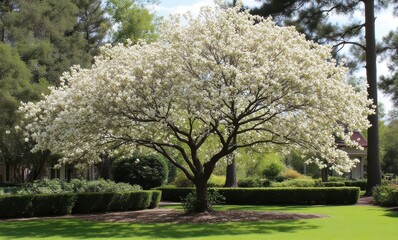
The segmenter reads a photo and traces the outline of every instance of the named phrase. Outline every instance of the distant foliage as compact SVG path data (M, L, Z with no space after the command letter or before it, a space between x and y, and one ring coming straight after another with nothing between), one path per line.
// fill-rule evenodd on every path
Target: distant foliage
M129 183L133 185L139 185L143 187L143 189L148 189L160 186L167 183L168 175L168 165L166 161L162 158L154 155L148 155L136 154L131 157L117 160L114 164L113 173L114 180L117 182L122 182Z
M394 192L397 191L398 191L398 185L396 184L387 184L389 185L384 185L376 186L373 190L373 197L376 204L383 206L392 206L396 204L394 197Z
M209 180L208 183L208 187L223 187L225 185L226 177L226 176L211 175Z
M260 187L268 187L270 186L270 182L268 179L262 178L264 179L254 178L246 178L238 180L238 186L241 187L245 188Z
M290 179L292 180L288 180L281 182L272 182L271 185L273 187L314 187L315 185L315 180L311 179Z
M284 168L284 166L281 162L273 161L266 166L263 171L263 175L267 178L272 180L273 179L274 179L279 175L281 174Z
M112 181L102 179L93 181L88 181L76 179L72 179L70 182L62 181L58 179L48 180L47 178L42 180L37 180L32 183L25 184L20 187L8 187L0 189L0 195L13 195L36 194L43 194L66 193L95 192L103 192L126 191L132 191L141 190L140 186L135 185L135 186L125 183L116 183Z
M297 171L293 169L289 168L287 168L282 174L283 177L287 179L294 179L301 178L305 178L305 176L304 176Z

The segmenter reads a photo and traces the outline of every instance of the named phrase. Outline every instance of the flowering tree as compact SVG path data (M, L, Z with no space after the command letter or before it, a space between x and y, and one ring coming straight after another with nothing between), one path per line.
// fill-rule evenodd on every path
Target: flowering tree
M119 45L105 48L90 69L74 68L62 78L63 85L52 89L42 102L24 104L21 109L26 115L26 131L37 143L35 149L47 149L65 156L62 160L83 164L97 161L99 155L105 151L120 147L129 148L144 146L161 154L184 173L196 186L198 203L197 212L212 210L207 198L207 182L217 162L238 149L260 145L279 146L285 149L299 148L320 157L311 159L322 167L326 166L325 158L330 167L338 172L348 172L356 162L349 159L346 153L336 148L335 137L343 138L349 146L357 146L350 138L351 130L368 128L367 116L372 112L366 95L357 92L343 82L347 70L337 65L330 55L330 48L308 41L291 27L278 27L270 20L252 16L238 8L202 8L198 17L185 16L186 20L182 25L178 17L166 22L157 42L130 46Z

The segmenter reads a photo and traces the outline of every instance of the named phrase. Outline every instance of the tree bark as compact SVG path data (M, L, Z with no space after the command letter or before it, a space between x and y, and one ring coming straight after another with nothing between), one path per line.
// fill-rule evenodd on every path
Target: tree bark
M227 157L230 158L227 160L229 160L226 171L226 178L225 185L223 186L231 188L238 187L237 180L236 167L236 163L235 158L233 154L231 154Z
M100 177L106 180L108 180L112 178L112 160L109 156L108 154L104 154L100 156L101 160L100 167Z
M206 212L212 212L213 210L209 201L208 198L207 180L206 180L203 178L199 179L198 179L195 184L196 188L196 192L197 202L198 200L196 207L195 212L199 213Z
M325 169L324 167L321 171L322 178L322 182L328 182L328 171L329 173L328 169L329 170L327 166Z
M377 77L376 58L375 27L374 4L374 0L364 0L365 10L366 43L366 71L368 87L368 92L369 98L373 100L373 104L376 105L375 114L369 116L368 119L372 126L368 130L367 166L367 183L366 196L372 195L373 186L374 187L381 184L381 178L379 154L379 141L378 118L378 111L377 104L378 106L377 91Z

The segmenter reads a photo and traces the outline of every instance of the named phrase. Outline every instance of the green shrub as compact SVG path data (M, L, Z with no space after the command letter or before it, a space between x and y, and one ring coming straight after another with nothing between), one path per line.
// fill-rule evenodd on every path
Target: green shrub
M21 217L46 216L47 215L61 215L70 214L76 199L76 194L53 194L49 195L45 194L31 194L29 195L14 195L0 196L0 206L2 206L0 209L0 217L4 218Z
M136 191L141 190L141 187L137 185L132 185L127 183L123 183L123 182L118 183L108 180L100 179L92 181L88 181L77 179L72 179L69 183L65 182L63 182L65 191L69 190L69 191L77 193L82 192L117 192L132 191Z
M292 180L288 180L281 182L273 182L271 183L271 187L314 187L315 185L315 180L311 179L290 179Z
M132 185L125 183L116 183L112 181L108 180L98 179L100 180L89 181L77 179L73 179L69 182L63 181L56 179L48 180L47 178L42 180L37 180L32 183L28 183L23 185L19 187L10 187L2 188L4 193L0 193L0 195L12 195L19 194L17 195L38 194L47 194L66 193L89 192L98 192L127 191L131 191L140 190L141 188L137 185L132 186Z
M156 188L156 190L160 190L162 192L161 197L162 201L180 202L182 201L182 199L186 198L187 195L195 190L195 188L191 187L158 187L160 188Z
M282 174L282 176L286 179L293 179L304 178L304 176L297 171L293 169L289 168L287 168Z
M34 195L6 195L4 196L0 196L0 217L3 218L24 217L29 217L33 216L33 207L32 203L33 201Z
M398 206L398 191L394 191L393 193L393 197L395 202L395 206Z
M75 203L76 199L76 195L72 193L68 193L66 194L40 194L34 195L32 202L33 212L33 216L37 216L58 215L64 215L72 213L72 209Z
M360 189L356 187L333 187L329 188L325 187L309 187L305 188L215 188L221 195L225 197L225 204L241 204L254 205L259 204L270 205L274 204L278 205L297 204L354 204L358 201ZM183 199L191 192L195 190L192 188L157 188L162 191L162 199L165 201L179 201L179 199Z
M176 187L193 187L194 185L185 175L185 174L180 171L178 171L175 180L173 183Z
M264 178L265 179L253 178L244 178L246 179L242 179L238 180L238 186L241 187L245 188L260 187L266 187L270 186L270 182L269 180Z
M152 196L151 201L149 208L154 208L158 207L159 203L161 199L161 194L162 192L157 190L153 190L152 192Z
M272 180L273 179L274 179L279 175L280 175L284 168L284 165L281 163L277 161L273 161L266 166L265 167L262 172L265 177Z
M168 173L168 164L164 159L154 155L148 155L136 154L131 157L115 161L113 165L113 177L116 182L122 182L129 183L133 185L136 184L141 186L145 189L150 189L154 187L158 187L162 185L167 183Z
M329 182L343 182L347 181L347 179L343 177L339 176L329 176L328 179Z
M195 191L189 193L186 197L182 199L182 204L184 209L186 213L193 213L198 211L198 201L196 197L196 191L194 190ZM219 194L217 190L213 188L209 188L211 189L208 189L208 198L210 206L210 208L216 204L218 204L225 200L223 196Z
M346 187L338 188L306 188L274 188L252 189L217 189L225 198L225 204L267 204L287 205L290 204L302 204L306 205L311 204L355 204L359 197L359 188Z
M315 182L315 186L320 187L342 187L346 186L344 182L323 182L317 181L319 182Z
M211 175L209 180L208 182L208 186L211 187L223 187L225 184L226 176L223 176Z
M346 181L344 182L346 186L360 187L361 191L366 190L367 186L367 180L354 180L352 181Z
M395 191L398 191L398 185L392 184L388 184L390 185L380 185L373 188L373 198L375 203L382 206L391 206L395 205L395 201L394 194Z
M78 193L76 202L72 212L77 213L104 212L111 211L121 211L134 210L145 209L149 207L152 201L152 191L134 191L132 192L118 192L96 193Z

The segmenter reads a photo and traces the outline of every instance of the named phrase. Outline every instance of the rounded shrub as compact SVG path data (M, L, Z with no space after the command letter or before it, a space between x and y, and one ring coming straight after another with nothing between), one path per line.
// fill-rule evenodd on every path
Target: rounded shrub
M377 186L373 188L373 198L376 204L383 206L392 206L396 204L394 194L395 191L398 191L398 185L394 184L390 184L386 185L383 185Z
M284 166L282 163L275 161L274 161L270 163L263 169L263 172L262 172L265 177L272 180L274 179L281 174L284 168Z
M283 177L287 179L293 179L304 178L304 176L297 171L293 169L289 168L287 168L282 174Z
M154 155L148 155L136 154L128 158L125 158L115 161L113 171L113 177L116 182L123 182L128 183L134 185L140 185L144 189L149 189L154 187L158 187L166 183L168 178L168 164L164 159Z
M264 178L265 179L253 178L244 178L246 179L242 179L238 180L238 186L241 187L245 188L262 187L268 187L270 186L270 182L269 180Z

